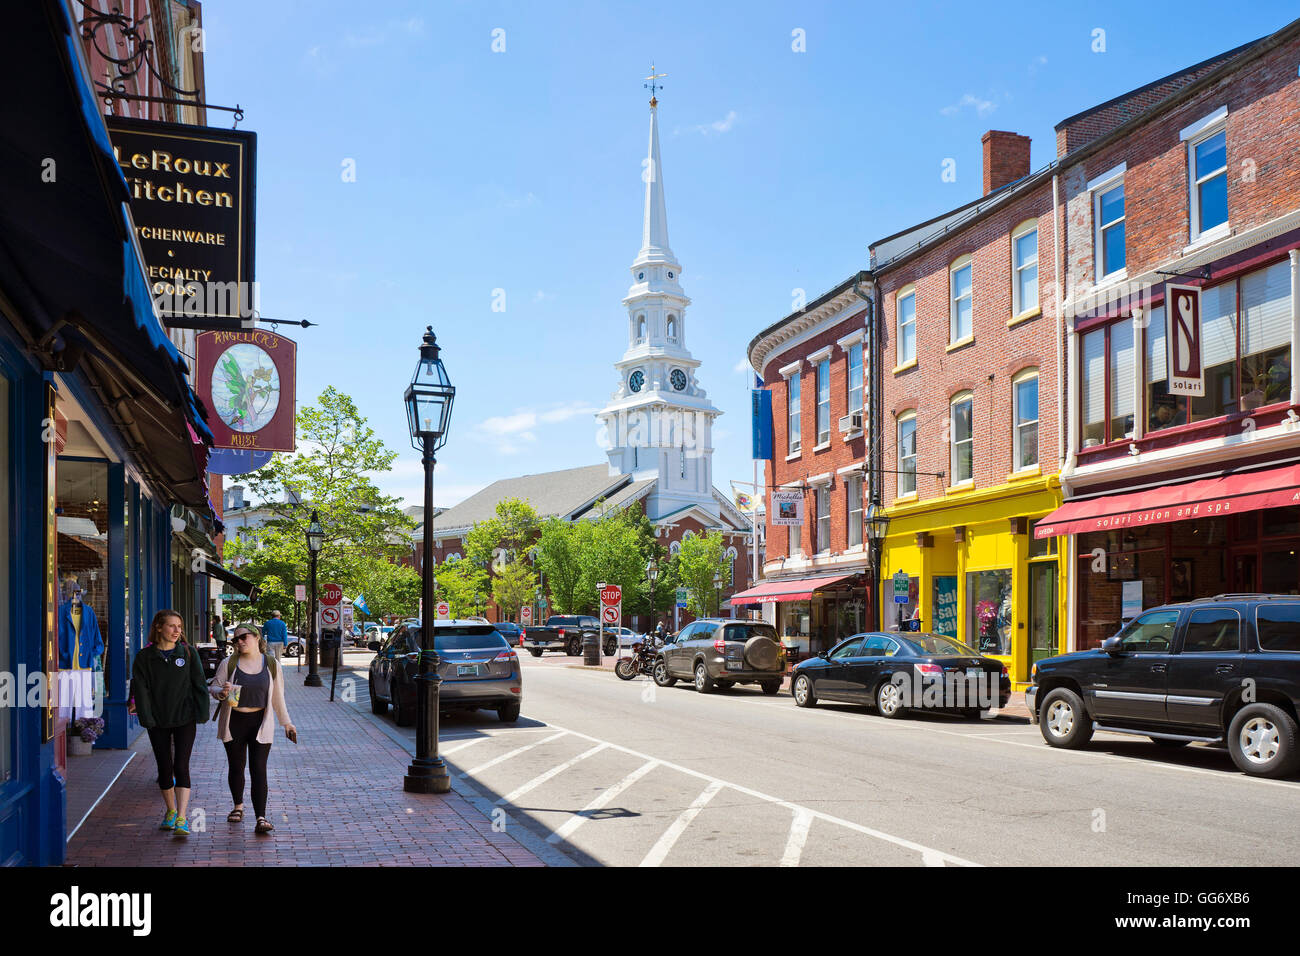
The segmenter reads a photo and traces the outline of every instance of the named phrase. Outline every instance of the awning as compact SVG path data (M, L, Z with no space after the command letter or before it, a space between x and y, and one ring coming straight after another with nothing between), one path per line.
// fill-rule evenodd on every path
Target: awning
M734 595L729 600L730 604L736 606L810 599L815 591L855 576L855 573L768 582Z
M260 588L226 568L214 560L210 559L204 562L204 569L207 574L232 586L237 591L248 596L251 601L256 601L260 596Z
M1038 522L1034 536L1040 539L1059 535L1111 530L1210 517L1219 517L1261 509L1300 505L1300 463L1285 466L1203 479L1137 492L1125 493L1068 502Z

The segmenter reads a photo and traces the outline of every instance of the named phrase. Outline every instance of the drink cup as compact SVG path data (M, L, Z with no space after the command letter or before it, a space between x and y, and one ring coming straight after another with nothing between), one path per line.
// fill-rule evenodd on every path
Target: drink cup
M241 685L237 684L233 684L230 692L228 696L232 707L236 707L239 705Z

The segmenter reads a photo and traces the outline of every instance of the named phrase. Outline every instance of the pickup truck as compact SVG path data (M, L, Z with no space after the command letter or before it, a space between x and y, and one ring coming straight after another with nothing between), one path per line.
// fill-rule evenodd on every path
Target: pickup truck
M551 615L543 626L528 626L524 628L521 646L527 649L532 656L539 657L547 650L563 651L570 656L580 656L583 652L583 639L586 635L599 633L599 621L594 616L578 615ZM618 635L616 631L605 628L603 651L605 655L614 655L618 648Z

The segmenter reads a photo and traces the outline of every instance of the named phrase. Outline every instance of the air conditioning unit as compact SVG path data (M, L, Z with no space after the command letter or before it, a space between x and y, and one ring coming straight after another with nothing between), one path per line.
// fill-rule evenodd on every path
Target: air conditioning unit
M861 410L857 410L839 418L839 432L844 433L862 430L863 424L863 414Z

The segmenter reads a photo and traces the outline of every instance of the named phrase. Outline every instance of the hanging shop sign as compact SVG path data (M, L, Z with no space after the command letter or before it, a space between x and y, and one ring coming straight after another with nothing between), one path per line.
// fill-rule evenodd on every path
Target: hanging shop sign
M155 301L165 322L168 315L249 320L257 307L254 282L255 162L256 134L250 131L219 129L108 116L106 122L117 161L129 187L131 213Z
M787 491L783 490L772 490L771 495L771 506L769 512L771 519L771 524L775 526L802 526L804 522L804 492L800 490Z
M1166 283L1166 341L1168 348L1168 390L1170 394L1203 397L1205 392L1202 352L1201 291L1198 287Z
M296 342L275 333L254 329L250 330L205 332L196 336L195 365L195 389L209 410L209 422L214 438L214 447L270 452L295 450L296 362Z

